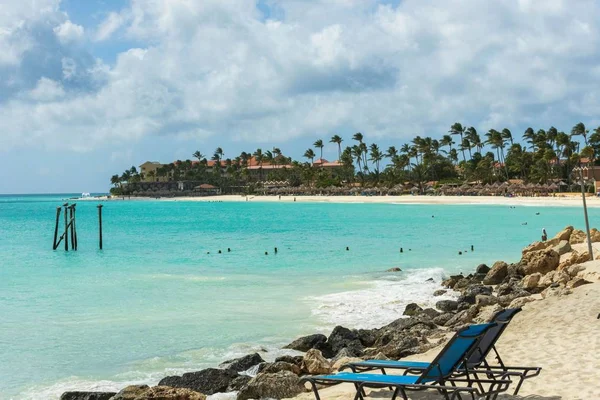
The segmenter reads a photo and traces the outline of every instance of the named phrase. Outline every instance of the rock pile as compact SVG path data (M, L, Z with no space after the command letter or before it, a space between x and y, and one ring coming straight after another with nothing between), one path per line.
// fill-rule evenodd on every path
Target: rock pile
M568 295L573 289L600 279L600 261L590 261L584 242L586 237L583 232L568 226L546 242L535 242L523 249L520 262L511 264L501 261L494 263L491 268L484 264L479 265L473 274L451 276L441 283L444 288L436 291L433 296L439 296L453 290L457 300L444 299L436 302L436 309L422 307L415 303L409 304L404 311L404 316L383 327L375 329L351 329L337 325L329 336L314 334L298 338L283 348L306 353L302 356L284 356L267 363L256 353L225 362L218 368L211 368L178 376L168 376L161 380L157 387L131 386L117 393L66 392L60 400L140 400L151 399L204 400L206 395L236 391L238 400L271 398L278 399L294 397L307 389L300 384L300 377L307 374L328 374L336 371L348 362L366 359L397 359L426 351L438 345L448 331L455 330L471 322L488 322L495 312L507 307L519 307L529 302L549 297ZM600 242L600 232L594 229L591 236L593 242Z

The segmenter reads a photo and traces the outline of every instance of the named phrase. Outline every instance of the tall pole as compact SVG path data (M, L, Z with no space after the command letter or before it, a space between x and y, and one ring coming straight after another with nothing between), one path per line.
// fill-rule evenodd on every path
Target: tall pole
M65 247L65 251L68 251L68 241L69 243L68 236L68 226L69 228L68 219L68 203L66 203L62 206L64 206L64 216L65 228L64 235Z
M102 205L98 205L97 208L98 208L99 226L99 249L102 250L103 248L103 244L102 225Z
M579 173L580 177L580 182L583 202L583 206L585 219L586 231L588 245L588 249L590 260L591 262L594 258L592 244L589 225L586 200L582 168L578 168Z
M61 207L57 207L56 217L56 221L54 235L53 250L56 250L57 246L58 248L57 242L58 236L59 220L61 211Z

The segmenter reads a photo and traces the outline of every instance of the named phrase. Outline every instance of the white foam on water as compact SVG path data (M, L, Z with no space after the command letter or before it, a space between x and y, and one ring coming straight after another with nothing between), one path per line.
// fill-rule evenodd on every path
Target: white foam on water
M406 306L410 303L416 303L422 307L434 307L436 302L443 299L453 298L452 294L434 297L433 292L440 288L440 283L444 276L444 270L439 268L404 271L382 276L374 281L364 282L370 286L364 289L354 290L314 297L305 299L314 305L312 312L323 324L323 329L339 325L350 328L377 328L389 323L401 317ZM426 281L431 277L434 281Z

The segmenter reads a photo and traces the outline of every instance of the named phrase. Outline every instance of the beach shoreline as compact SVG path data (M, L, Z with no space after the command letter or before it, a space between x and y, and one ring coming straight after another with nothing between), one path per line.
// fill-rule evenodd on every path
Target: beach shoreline
M101 197L77 199L77 201L153 201L176 202L271 202L287 203L291 202L306 203L358 204L386 204L443 205L488 205L554 207L578 207L582 206L581 194L573 193L567 193L554 197L513 197L491 196L419 196L406 195L398 196L292 196L236 195L228 195L185 197L154 198L142 197ZM586 197L587 207L600 208L600 198L591 195Z

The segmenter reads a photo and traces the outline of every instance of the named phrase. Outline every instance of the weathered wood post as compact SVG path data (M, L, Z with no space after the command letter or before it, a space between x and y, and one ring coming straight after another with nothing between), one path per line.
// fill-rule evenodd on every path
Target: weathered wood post
M66 203L62 206L64 206L64 216L65 228L64 235L65 247L65 251L68 251L68 229L69 225L68 220L68 203Z
M99 249L102 250L103 248L103 244L102 225L102 208L103 206L101 204L97 206L98 210L99 224Z
M77 250L78 246L77 234L76 227L76 204L73 204L72 207L73 213L72 226L71 228L73 232L73 234L74 242L73 240L74 245L74 249Z
M58 246L57 242L58 236L59 220L61 211L61 207L57 207L56 214L56 219L54 235L53 248L55 251Z
M69 224L70 228L71 248L73 250L75 250L75 246L74 229L74 205L70 205L72 206L69 206Z

